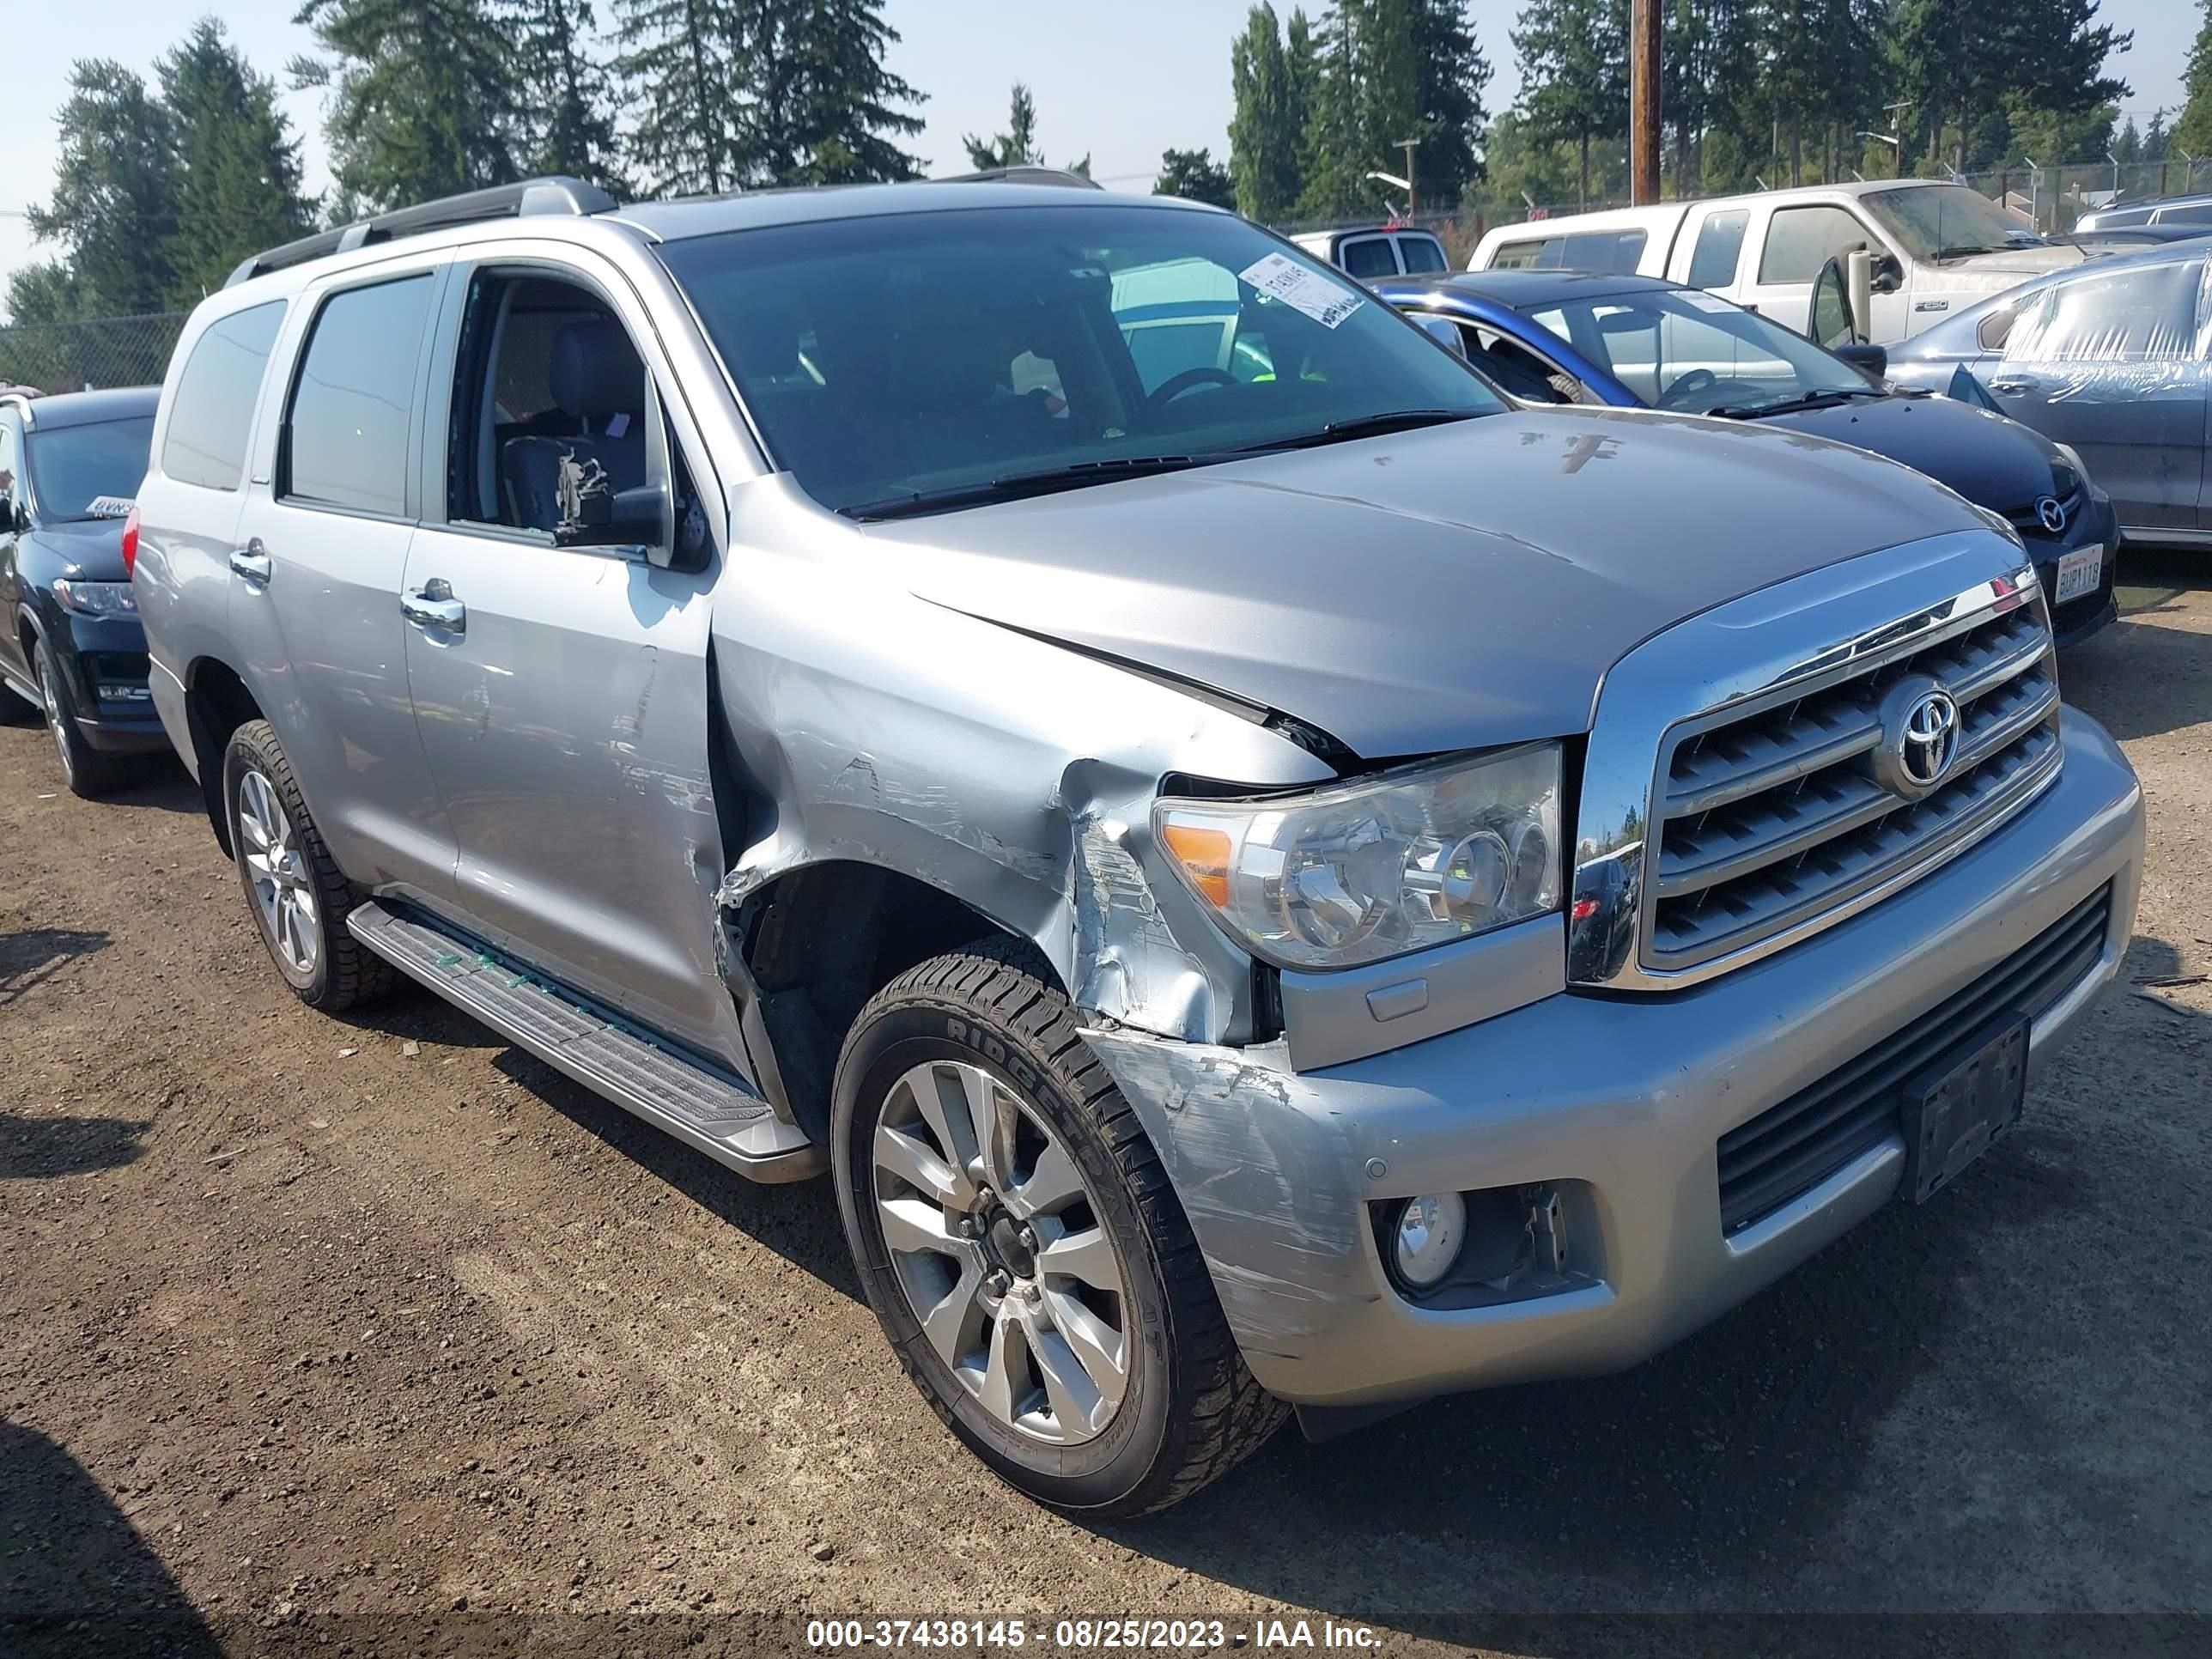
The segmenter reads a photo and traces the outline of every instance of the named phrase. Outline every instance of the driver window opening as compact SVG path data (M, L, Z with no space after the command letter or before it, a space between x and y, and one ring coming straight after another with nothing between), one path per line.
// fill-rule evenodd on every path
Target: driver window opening
M450 519L550 534L561 520L561 480L564 465L575 464L602 469L607 489L617 492L649 483L654 469L647 424L652 406L644 365L624 326L596 294L580 285L545 276L483 274L473 282L461 340L448 463ZM679 458L676 463L678 525L691 516L692 494Z

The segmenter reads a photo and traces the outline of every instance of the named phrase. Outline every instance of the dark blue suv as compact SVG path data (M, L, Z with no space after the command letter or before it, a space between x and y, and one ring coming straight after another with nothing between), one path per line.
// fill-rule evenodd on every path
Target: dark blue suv
M14 392L0 398L0 605L8 624L0 632L0 713L15 713L19 702L42 709L71 790L94 798L120 782L127 757L169 748L149 693L147 646L132 595L128 560L135 495L147 465L158 387L143 387L33 398Z

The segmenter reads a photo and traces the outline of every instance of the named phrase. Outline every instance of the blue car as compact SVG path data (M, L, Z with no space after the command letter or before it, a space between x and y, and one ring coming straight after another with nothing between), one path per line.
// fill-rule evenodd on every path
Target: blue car
M1373 290L1462 355L1486 376L1522 403L1601 404L1771 423L1848 443L1908 465L2003 517L2022 538L2049 594L2060 645L2078 643L2115 617L2114 578L2121 534L2112 501L2072 451L1990 410L1870 380L1858 367L1757 313L1711 294L1649 276L1515 269L1376 283ZM1870 372L1881 372L1880 348L1851 349Z
M0 633L0 715L21 713L25 703L42 712L69 787L80 796L98 797L125 778L131 756L167 750L168 741L150 700L147 644L133 599L126 553L133 500L146 471L158 387L146 387L30 398L15 391L0 396L0 606L8 624Z

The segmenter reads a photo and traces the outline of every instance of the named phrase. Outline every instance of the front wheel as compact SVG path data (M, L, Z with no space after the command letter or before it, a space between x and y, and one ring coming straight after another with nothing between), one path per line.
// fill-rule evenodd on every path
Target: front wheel
M1168 1507L1232 1468L1279 1426L1286 1410L1252 1379L1230 1333L1195 1242L1156 1153L1130 1109L1081 1039L1066 998L1035 972L989 948L932 959L895 980L864 1009L847 1040L836 1074L832 1160L843 1221L869 1302L904 1367L958 1437L1002 1478L1045 1504L1100 1520Z
M252 914L271 959L295 994L311 1006L332 1013L385 994L397 981L395 970L353 938L344 921L360 896L330 855L272 728L263 720L241 725L230 738L223 758L223 796L239 876Z
M55 745L65 782L72 792L82 799L95 799L114 790L123 779L118 761L92 748L77 725L76 705L68 675L53 645L42 638L36 647L34 660L46 723Z

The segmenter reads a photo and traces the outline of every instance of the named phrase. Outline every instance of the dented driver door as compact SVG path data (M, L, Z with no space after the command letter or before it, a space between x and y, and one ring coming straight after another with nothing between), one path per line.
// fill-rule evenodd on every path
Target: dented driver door
M630 447L654 406L617 291L544 266L485 267L459 272L441 338L442 392L453 398L441 523L427 514L410 554L403 597L409 679L423 749L451 817L458 848L456 885L465 927L587 995L742 1073L744 1048L714 954L713 896L722 860L708 771L708 651L710 574L659 568L642 548L556 546L544 485L558 481L564 460L594 462L627 486L667 466L665 447Z

